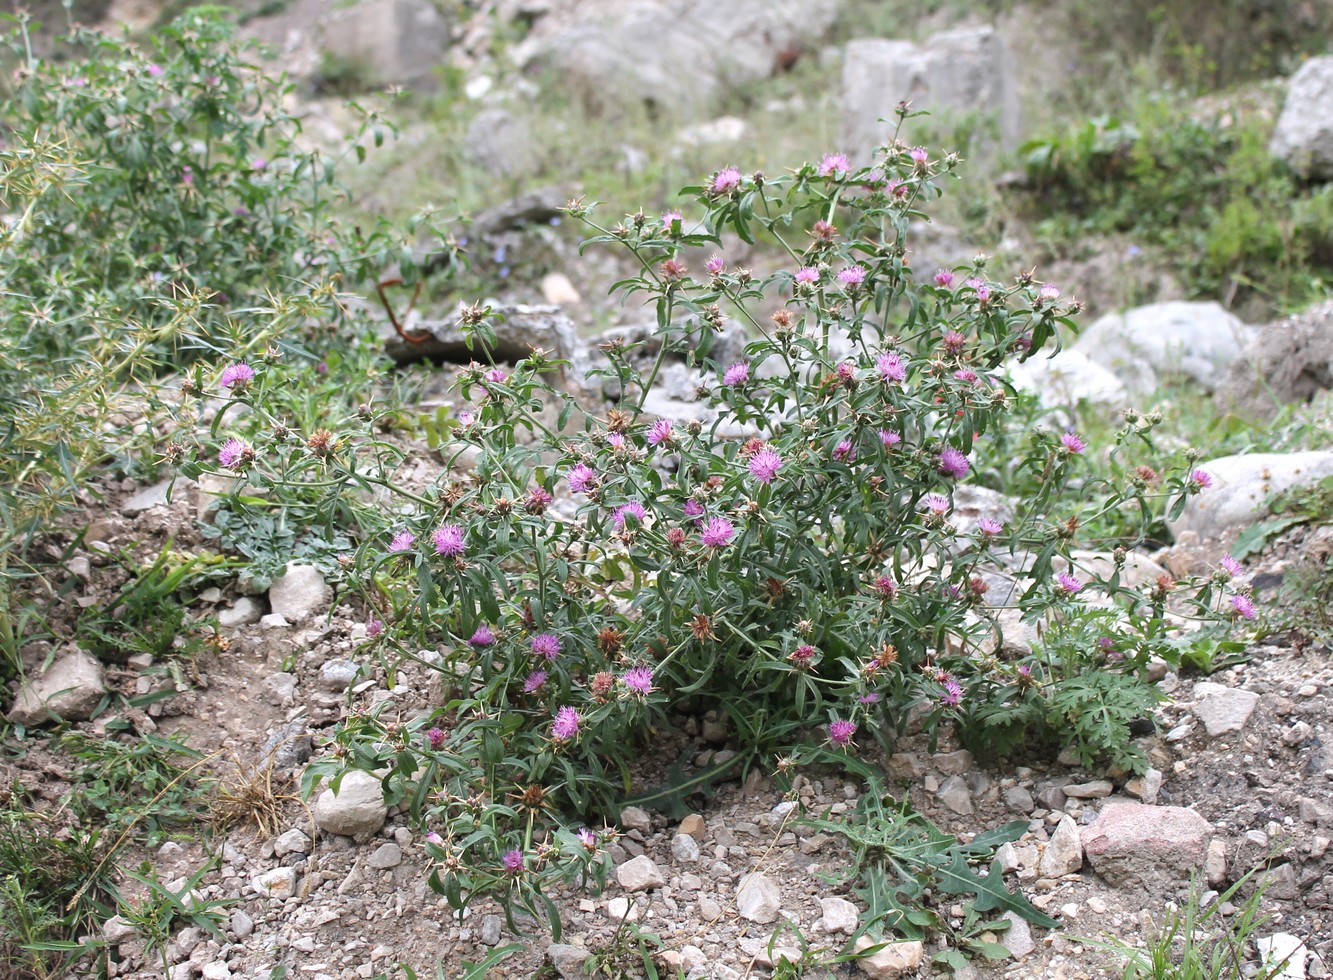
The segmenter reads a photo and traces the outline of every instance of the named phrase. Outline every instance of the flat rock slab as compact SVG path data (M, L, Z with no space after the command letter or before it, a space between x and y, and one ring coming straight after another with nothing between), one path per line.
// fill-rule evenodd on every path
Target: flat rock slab
M89 719L105 694L104 673L100 662L82 650L71 649L60 655L45 672L34 671L24 679L8 717L11 722L30 726L50 721L81 721Z
M1154 806L1126 801L1113 801L1105 805L1094 822L1083 828L1080 835L1085 857L1095 871L1110 884L1117 887L1144 887L1150 897L1176 889L1192 870L1201 866L1213 832L1211 824L1192 809L1170 806Z
M924 946L922 942L913 940L905 942L892 942L881 949L857 960L857 965L865 975L873 980L887 980L915 972L924 960ZM860 952L871 948L879 944L867 936L862 936L856 940L856 950Z
M314 809L314 818L320 829L332 834L355 837L373 834L382 827L387 816L387 807L383 798L383 787L380 779L370 773L354 770L344 775L336 793L331 787L321 792Z
M1260 699L1258 693L1210 682L1200 682L1195 685L1194 692L1199 702L1193 707L1193 713L1202 721L1209 736L1214 737L1240 731L1245 727Z
M1250 525L1265 518L1267 511L1266 502L1271 495L1297 486L1314 484L1333 473L1333 451L1307 451L1294 453L1261 453L1220 457L1202 463L1198 466L1212 477L1212 486L1189 499L1180 517L1168 523L1168 530L1178 540L1183 532L1194 531L1203 539L1214 538L1230 527Z

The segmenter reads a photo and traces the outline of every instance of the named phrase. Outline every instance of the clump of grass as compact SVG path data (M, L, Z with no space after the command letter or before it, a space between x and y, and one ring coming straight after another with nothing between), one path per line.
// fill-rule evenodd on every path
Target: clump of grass
M235 756L232 761L232 770L216 784L211 810L213 826L219 833L238 825L252 825L257 839L276 835L285 824L284 813L289 804L302 802L299 796L292 793L289 778L276 773L271 757L263 766L251 766Z

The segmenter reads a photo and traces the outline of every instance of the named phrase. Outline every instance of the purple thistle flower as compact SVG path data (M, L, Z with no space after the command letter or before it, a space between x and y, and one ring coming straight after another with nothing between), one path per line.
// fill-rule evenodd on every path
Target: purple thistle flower
M923 147L918 146L912 148L909 152L910 157L918 166L923 165L928 161L928 151Z
M598 846L598 842L597 835L587 827L583 827L576 834L577 839L584 848L590 851L595 851Z
M567 479L572 492L580 494L586 494L597 485L598 478L595 470L585 464L579 463L572 468L567 475Z
M510 874L517 874L523 870L524 864L522 852L517 847L506 852L502 858L502 864L505 871Z
M627 442L623 433L617 432L612 432L607 435L607 443L615 450L621 450L625 449Z
M720 170L713 179L711 185L712 193L718 195L728 193L740 185L741 175L739 169L733 166L729 166Z
M705 511L703 505L691 497L686 500L683 506L683 514L697 524L699 519L704 515Z
M989 536L999 535L1003 530L1003 523L993 518L987 517L978 519L977 524L979 531L983 534Z
M940 703L945 706L950 707L958 706L962 699L962 686L955 680L951 678L944 681L944 692L940 698Z
M838 442L833 449L832 456L835 461L850 462L855 454L854 446L850 440L844 439Z
M855 368L852 363L844 361L839 364L835 370L838 378L844 382L851 382L855 377Z
M879 436L882 443L886 449L890 449L898 445L902 442L902 438L899 432L891 430L879 430Z
M973 289L979 302L984 304L989 301L991 293L988 285L981 278L973 277L966 280L964 285Z
M845 267L838 272L837 277L838 281L848 288L855 288L863 284L866 276L866 272L864 268L858 265L854 265Z
M639 524L646 519L646 512L642 503L636 500L632 500L616 509L613 515L613 522L617 528L625 527L627 517L634 517Z
M551 728L551 737L556 740L561 741L572 739L578 735L581 719L576 709L569 706L558 708L557 713Z
M446 524L436 530L433 536L434 547L437 554L444 556L454 556L461 555L465 549L464 530L460 525Z
M781 456L775 451L771 449L764 449L752 456L749 463L749 471L754 478L765 484L770 484L775 478L783 463Z
M794 275L795 282L799 285L813 285L819 282L820 276L818 270L813 267L808 266L800 268Z
M1242 594L1237 594L1231 597L1231 603L1236 614L1247 621L1255 619L1257 614L1256 609L1253 602L1249 596Z
M703 545L710 548L719 548L730 544L734 534L734 526L725 517L716 517L711 519L705 527L701 535L701 540Z
M1213 482L1211 475L1204 470L1195 468L1191 473L1190 478L1190 487L1194 492L1211 487Z
M155 63L149 63L146 69L148 75L152 77L157 77L163 74L163 70L161 66Z
M674 232L674 224L683 221L683 216L680 212L674 211L667 211L662 216L662 224L668 233Z
M377 618L372 617L365 622L366 633L368 638L374 639L381 635L384 631L384 623Z
M653 670L646 666L636 666L626 671L622 676L621 680L627 690L636 695L645 696L652 692Z
M841 153L829 153L824 156L817 170L819 176L832 176L839 172L846 173L851 169L847 156Z
M1229 555L1223 555L1219 562L1220 569L1226 574L1228 578L1233 578L1239 576L1242 572L1242 566L1236 559Z
M484 380L490 382L498 384L508 380L508 375L502 368L494 367L484 373Z
M969 468L969 463L965 455L957 449L952 447L946 447L940 453L937 461L939 472L948 477L959 479L967 475Z
M1039 298L1043 301L1050 301L1056 299L1060 296L1060 291L1058 287L1053 284L1044 284L1039 291Z
M954 276L951 271L944 269L940 269L934 275L934 281L936 285L943 288L947 288L951 287L954 281Z
M524 694L530 694L540 689L546 682L548 678L548 674L545 670L537 669L531 672L524 681L523 690Z
M1060 441L1064 449L1071 454L1076 455L1082 453L1086 448L1086 444L1078 434L1071 430L1063 434Z
M671 445L674 438L672 432L672 420L665 418L657 420L650 429L647 440L652 445Z
M441 729L437 727L433 727L424 734L431 750L439 750L443 745L446 739L446 733Z
M1057 588L1066 595L1072 596L1079 592L1083 587L1083 583L1076 577L1069 572L1057 574L1056 578Z
M430 831L424 835L425 842L438 846L442 846L444 843L444 839L438 832Z
M890 575L885 574L877 577L872 584L872 588L874 592L884 599L891 599L895 597L898 590L897 584Z
M537 515L544 513L546 509L554 500L553 495L543 487L537 486L529 490L524 504L525 510L529 513Z
M907 373L906 365L900 355L892 352L886 352L879 355L877 359L877 367L884 380L888 381L901 382L905 380Z
M715 253L705 262L705 269L712 275L717 275L721 273L725 267L725 263L722 256Z
M255 372L246 362L239 362L230 365L224 369L219 378L219 383L221 387L238 391L244 391L255 378Z
M869 705L877 703L880 699L879 694L875 692L867 692L858 696L857 701L863 705Z
M224 443L218 454L218 461L221 466L240 472L247 468L254 458L255 454L251 446L244 440L237 438L231 438Z
M970 369L965 368L956 370L953 375L955 379L967 383L977 382L978 378L977 374Z
M482 623L475 631L468 643L475 647L486 647L494 644L496 641L495 635L487 624Z
M750 379L750 374L748 364L744 362L736 362L729 366L725 371L723 377L723 382L726 386L733 387L737 387L746 383Z
M938 494L928 494L922 498L922 502L929 513L934 516L941 517L947 514L950 509L950 504L948 498Z
M461 426L466 427L473 425L477 419L474 412L467 410L463 410L458 413L458 421Z
M555 660L561 652L561 642L555 634L547 633L541 633L532 637L530 641L530 648L534 654L540 656L549 662Z
M415 543L416 537L412 532L404 530L395 534L388 547L387 551L391 554L403 553L409 551Z
M849 746L858 726L854 722L847 720L835 719L828 725L829 740L835 746L842 748Z

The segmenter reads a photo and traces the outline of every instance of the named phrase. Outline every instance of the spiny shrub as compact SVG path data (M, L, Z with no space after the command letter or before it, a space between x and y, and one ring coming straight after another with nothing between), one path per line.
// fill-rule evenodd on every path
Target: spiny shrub
M1255 614L1247 596L1221 601L1230 571L1190 589L1167 578L1130 587L1121 550L1086 568L1072 559L1085 506L1154 518L1210 484L1189 453L1165 476L1132 463L1158 420L1131 415L1113 447L1089 447L1076 431L1034 433L1019 464L1036 490L1020 501L985 495L978 511L970 484L1009 417L1014 394L1002 365L1050 346L1078 306L1027 274L1002 283L983 260L917 277L907 262L907 232L958 162L894 138L867 168L834 153L779 179L726 166L692 189L682 210L599 226L589 205L568 209L592 228L588 243L626 249L638 271L613 287L656 309L655 355L642 360L634 342L605 344L607 386L623 394L614 408L590 411L552 382L561 364L539 349L512 367L477 363L462 374L454 450L472 456L472 472L409 494L395 484L386 450L363 419L345 418L337 428L274 432L264 398L291 385L284 363L230 366L213 384L228 400L188 472L222 472L237 482L233 500L260 499L267 510L319 490L357 513L358 548L350 576L371 609L366 631L382 656L412 657L438 671L444 704L406 723L393 700L355 714L336 730L333 753L307 770L306 788L355 768L378 773L390 803L404 803L427 834L433 885L460 909L479 893L498 893L536 912L553 878L606 874L600 835L552 816L586 820L617 811L639 761L681 713L718 710L747 763L783 753L782 770L813 760L843 760L918 723L932 732L953 722L967 739L1001 723L1012 744L1026 731L1053 726L1087 756L1141 768L1128 723L1150 706L1145 670L1150 655L1171 656L1169 611L1223 621ZM675 351L704 369L698 401L686 410L653 411L662 364ZM786 255L783 269L761 278L725 259L729 242L762 237ZM1047 629L1048 649L1003 653L997 619L1005 606ZM711 357L711 331L732 315L752 334L743 357L725 364ZM471 306L461 316L478 352L495 349L491 311ZM1077 660L1060 659L1082 623L1111 639ZM1043 710L994 719L977 705L1037 698ZM1089 452L1106 450L1113 479L1086 480ZM1070 699L1105 718L1095 727L1079 726ZM1074 693L1089 673L1110 679ZM698 272L686 262L715 249Z

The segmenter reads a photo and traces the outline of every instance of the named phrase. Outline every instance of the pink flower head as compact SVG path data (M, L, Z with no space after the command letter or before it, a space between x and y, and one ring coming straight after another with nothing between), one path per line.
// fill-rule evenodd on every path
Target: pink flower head
M1256 609L1253 602L1249 596L1242 594L1237 594L1231 597L1231 603L1236 614L1247 621L1255 619L1257 614Z
M622 676L621 680L627 690L638 696L645 696L652 692L653 670L646 666L636 666L626 671Z
M415 542L416 538L414 534L409 531L404 530L399 532L394 536L389 545L387 551L391 554L403 553L410 550Z
M438 846L442 846L444 843L444 839L438 832L430 831L424 835L424 838L427 843Z
M222 388L231 389L238 392L246 390L255 378L255 372L246 362L239 362L230 365L224 369L219 378L219 383Z
M555 634L547 633L541 633L532 637L530 641L530 648L532 652L549 662L555 660L561 652L561 642Z
M966 339L963 334L955 330L950 330L945 333L942 338L942 344L948 352L955 355L961 352L966 344Z
M581 720L577 710L572 707L566 706L558 709L557 713L551 727L551 736L554 740L563 741L575 738L578 734Z
M453 524L446 524L437 529L433 536L434 547L437 554L444 556L454 556L461 555L465 549L464 530L461 526Z
M1056 582L1058 590L1066 595L1071 596L1079 592L1083 588L1083 584L1076 576L1066 572L1056 576Z
M524 503L524 508L528 513L536 515L542 514L554 499L551 493L541 486L536 486L529 490Z
M934 275L934 281L936 285L942 288L950 288L954 281L954 275L951 271L944 269L940 269Z
M859 704L868 705L877 703L880 699L878 693L874 692L867 692L858 696L857 700Z
M672 420L665 418L660 418L653 424L646 440L652 445L671 445L674 439L672 431Z
M989 301L991 295L989 286L982 280L976 277L973 277L966 280L964 285L973 289L979 302L984 304Z
M724 517L715 517L708 522L701 534L701 540L703 545L710 548L720 548L730 544L734 535L734 526Z
M578 840L585 849L591 851L595 851L598 846L598 842L597 835L587 827L583 827L576 834Z
M855 376L855 366L850 362L845 361L838 364L835 370L837 377L844 382L850 382L854 380Z
M1195 468L1191 473L1189 483L1192 490L1197 491L1211 487L1213 482L1211 475L1207 471Z
M883 429L879 431L879 436L883 445L886 449L890 449L902 443L901 434L896 431Z
M147 74L152 77L157 77L163 75L163 70L161 66L155 63L151 63L147 65L146 70Z
M851 440L843 439L838 442L833 449L832 456L834 460L844 462L850 462L855 454L855 449Z
M956 370L953 375L955 379L965 383L972 383L978 380L977 374L972 370L964 368Z
M797 270L794 277L794 281L799 285L813 285L819 282L820 276L818 270L813 267L805 266Z
M498 384L505 382L508 378L508 374L502 368L494 367L484 373L484 380Z
M244 439L232 438L226 441L220 449L217 459L221 466L238 472L245 471L256 457L255 451Z
M736 362L729 366L725 371L723 377L723 382L726 386L733 387L738 387L748 382L750 375L748 364L745 362Z
M1071 430L1063 434L1060 440L1063 447L1069 453L1075 455L1082 453L1086 447L1086 443L1082 440L1080 436Z
M634 517L637 523L642 523L646 517L646 512L642 503L636 500L632 500L616 509L613 515L613 522L617 528L624 528L627 517Z
M838 272L837 277L838 281L850 289L858 287L864 282L866 275L865 269L858 265L846 266Z
M572 492L581 494L585 494L596 487L598 480L595 470L583 463L579 463L572 467L567 476L568 483Z
M692 519L696 524L705 512L703 505L691 497L686 500L683 506L683 512L686 517Z
M923 147L912 147L908 154L916 165L921 166L927 162L928 158L928 151Z
M472 636L469 640L469 644L475 647L485 647L493 645L496 641L495 635L487 624L483 623L477 628Z
M715 253L705 262L705 269L712 275L718 275L723 271L725 264L721 255Z
M623 433L617 432L612 432L607 435L607 443L615 450L622 450L626 448L627 442Z
M1060 296L1060 291L1058 287L1053 284L1044 284L1039 291L1039 299L1046 302L1056 299Z
M680 212L674 211L667 211L662 216L662 223L667 232L671 233L677 229L674 226L683 221L683 216Z
M829 153L824 156L818 168L818 176L832 176L840 172L845 174L851 169L847 156L841 153Z
M977 525L978 529L983 535L992 536L999 535L1003 530L1003 523L993 518L988 517L978 518Z
M1229 555L1223 555L1219 562L1220 569L1226 574L1228 578L1233 578L1239 576L1242 572L1242 566L1236 559Z
M524 693L533 693L540 689L546 682L548 678L548 673L544 670L538 669L532 671L524 681L523 690Z
M937 460L937 465L940 473L951 478L960 479L967 475L969 468L969 463L965 455L957 449L952 447L946 447L941 451Z
M467 410L463 410L458 413L458 421L461 426L466 427L473 425L477 419L474 412Z
M808 668L812 663L817 652L814 646L807 644L803 644L796 647L788 657L797 667L804 668Z
M506 852L502 858L502 864L506 873L513 874L518 874L523 870L524 864L523 855L520 849L515 848Z
M879 355L877 359L877 367L884 381L901 382L905 380L907 373L906 364L898 353L886 352Z
M857 730L857 726L854 722L847 720L835 719L828 725L829 740L835 747L844 748L850 745L853 736Z
M948 513L950 509L950 504L948 498L938 494L927 494L922 499L925 509L933 516L938 517L942 517Z
M441 729L437 727L431 727L425 734L429 747L433 750L439 750L445 742L446 738L446 733Z
M749 463L749 473L762 483L769 484L774 480L783 463L781 456L774 450L766 448L752 456Z
M384 623L377 618L372 617L367 620L365 625L367 638L374 639L384 633Z
M949 678L943 682L944 692L940 698L940 703L945 706L950 707L956 706L961 702L962 696L962 687L955 679Z
M720 170L714 177L711 184L711 192L716 195L729 193L739 186L741 179L739 168L733 166L729 166Z
M872 585L872 589L880 598L887 599L891 599L895 597L898 589L896 582L888 574L877 576Z

